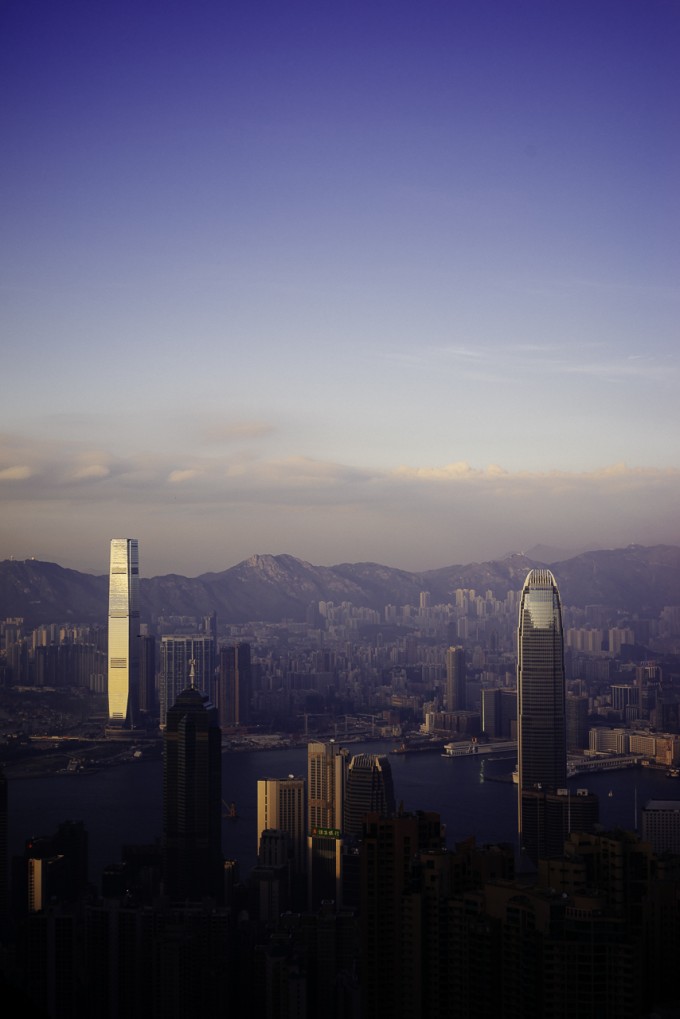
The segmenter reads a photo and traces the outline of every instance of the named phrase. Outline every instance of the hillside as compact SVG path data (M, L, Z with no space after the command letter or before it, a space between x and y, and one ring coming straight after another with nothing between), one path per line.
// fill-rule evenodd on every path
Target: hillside
M304 620L309 603L321 601L348 602L381 610L385 604L418 604L420 591L430 591L432 604L453 601L455 588L472 588L481 593L491 590L501 599L510 590L519 590L530 567L548 564L555 574L564 605L602 604L626 612L656 616L664 605L680 604L680 548L676 546L630 546L626 549L590 551L558 563L542 564L523 555L510 555L500 560L451 566L415 574L374 563L339 564L331 567L316 566L289 555L256 555L226 570L189 578L173 574L141 580L141 616L147 620L162 615L201 616L215 610L220 619L236 622L251 620ZM91 576L44 561L0 561L0 618L22 616L30 626L46 622L106 622L108 576Z

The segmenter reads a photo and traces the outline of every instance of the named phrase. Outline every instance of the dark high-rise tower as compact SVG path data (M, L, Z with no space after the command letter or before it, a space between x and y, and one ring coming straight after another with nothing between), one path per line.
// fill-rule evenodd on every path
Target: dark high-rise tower
M251 688L251 651L249 643L239 643L235 645L221 647L219 653L218 698L219 719L222 727L242 725L248 723Z
M138 701L139 668L139 614L138 601L139 579L139 555L137 539L119 538L111 541L110 559L108 637L108 700L109 724L113 726L131 726L135 724Z
M156 640L154 636L145 634L139 636L139 710L147 715L153 715L156 711Z
M221 807L221 736L216 712L206 696L192 685L182 691L167 713L164 737L164 793L163 844L165 889L173 900L199 899L207 895L220 900L222 896Z
M364 817L369 813L377 813L386 817L392 816L396 809L392 773L390 763L386 755L360 754L353 756L348 767L345 805L344 834L358 837L362 835Z
M446 684L447 711L462 711L466 709L466 680L467 682L464 647L460 646L451 646L446 653L446 671L447 675Z
M518 710L518 814L520 843L535 859L536 849L527 844L526 822L528 818L527 805L523 805L522 791L539 789L552 792L566 786L565 684L563 634L559 593L552 573L546 569L534 569L527 575L522 592L519 611L517 688Z

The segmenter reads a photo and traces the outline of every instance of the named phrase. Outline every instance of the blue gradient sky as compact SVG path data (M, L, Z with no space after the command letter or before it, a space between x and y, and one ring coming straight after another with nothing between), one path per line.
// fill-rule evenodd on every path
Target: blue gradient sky
M567 549L680 540L678 366L680 6L675 0L470 0L466 2L165 2L6 2L0 11L2 160L2 380L0 462L0 556L45 558L104 573L110 536L137 536L144 574L222 569L255 552L288 552L319 563L372 559L411 570L487 558L544 542Z

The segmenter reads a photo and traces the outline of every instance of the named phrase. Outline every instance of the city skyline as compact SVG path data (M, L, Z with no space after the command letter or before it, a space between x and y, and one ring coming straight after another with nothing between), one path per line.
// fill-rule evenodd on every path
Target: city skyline
M130 3L76 4L64 12L40 0L29 9L12 3L3 10L2 120L8 153L2 167L3 403L0 425L0 558L34 556L101 573L101 547L111 533L134 533L143 542L145 575L203 573L267 552L326 564L372 560L411 570L496 557L544 543L569 550L680 542L680 415L677 404L678 208L678 8L661 0L505 4L497 0L475 4L305 5L175 5L160 16Z

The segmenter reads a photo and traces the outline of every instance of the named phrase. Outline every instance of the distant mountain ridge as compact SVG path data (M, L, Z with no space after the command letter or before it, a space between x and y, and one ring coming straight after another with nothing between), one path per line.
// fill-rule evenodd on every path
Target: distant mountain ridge
M664 605L680 604L680 547L671 545L645 546L633 545L623 549L590 551L556 563L542 563L523 554L511 554L500 560L451 566L413 573L374 563L345 563L330 567L316 566L289 555L255 555L226 570L188 578L173 574L145 579L140 582L142 620L165 615L203 616L215 610L221 620L230 622L304 620L309 603L318 601L347 602L380 610L386 605L418 605L420 592L429 590L432 604L453 602L456 588L471 588L483 595L489 589L500 599L510 590L520 590L529 569L548 565L554 572L564 605L601 604L630 613L657 615ZM52 622L105 623L107 615L108 575L94 576L38 560L0 561L0 618L22 616L28 625Z

